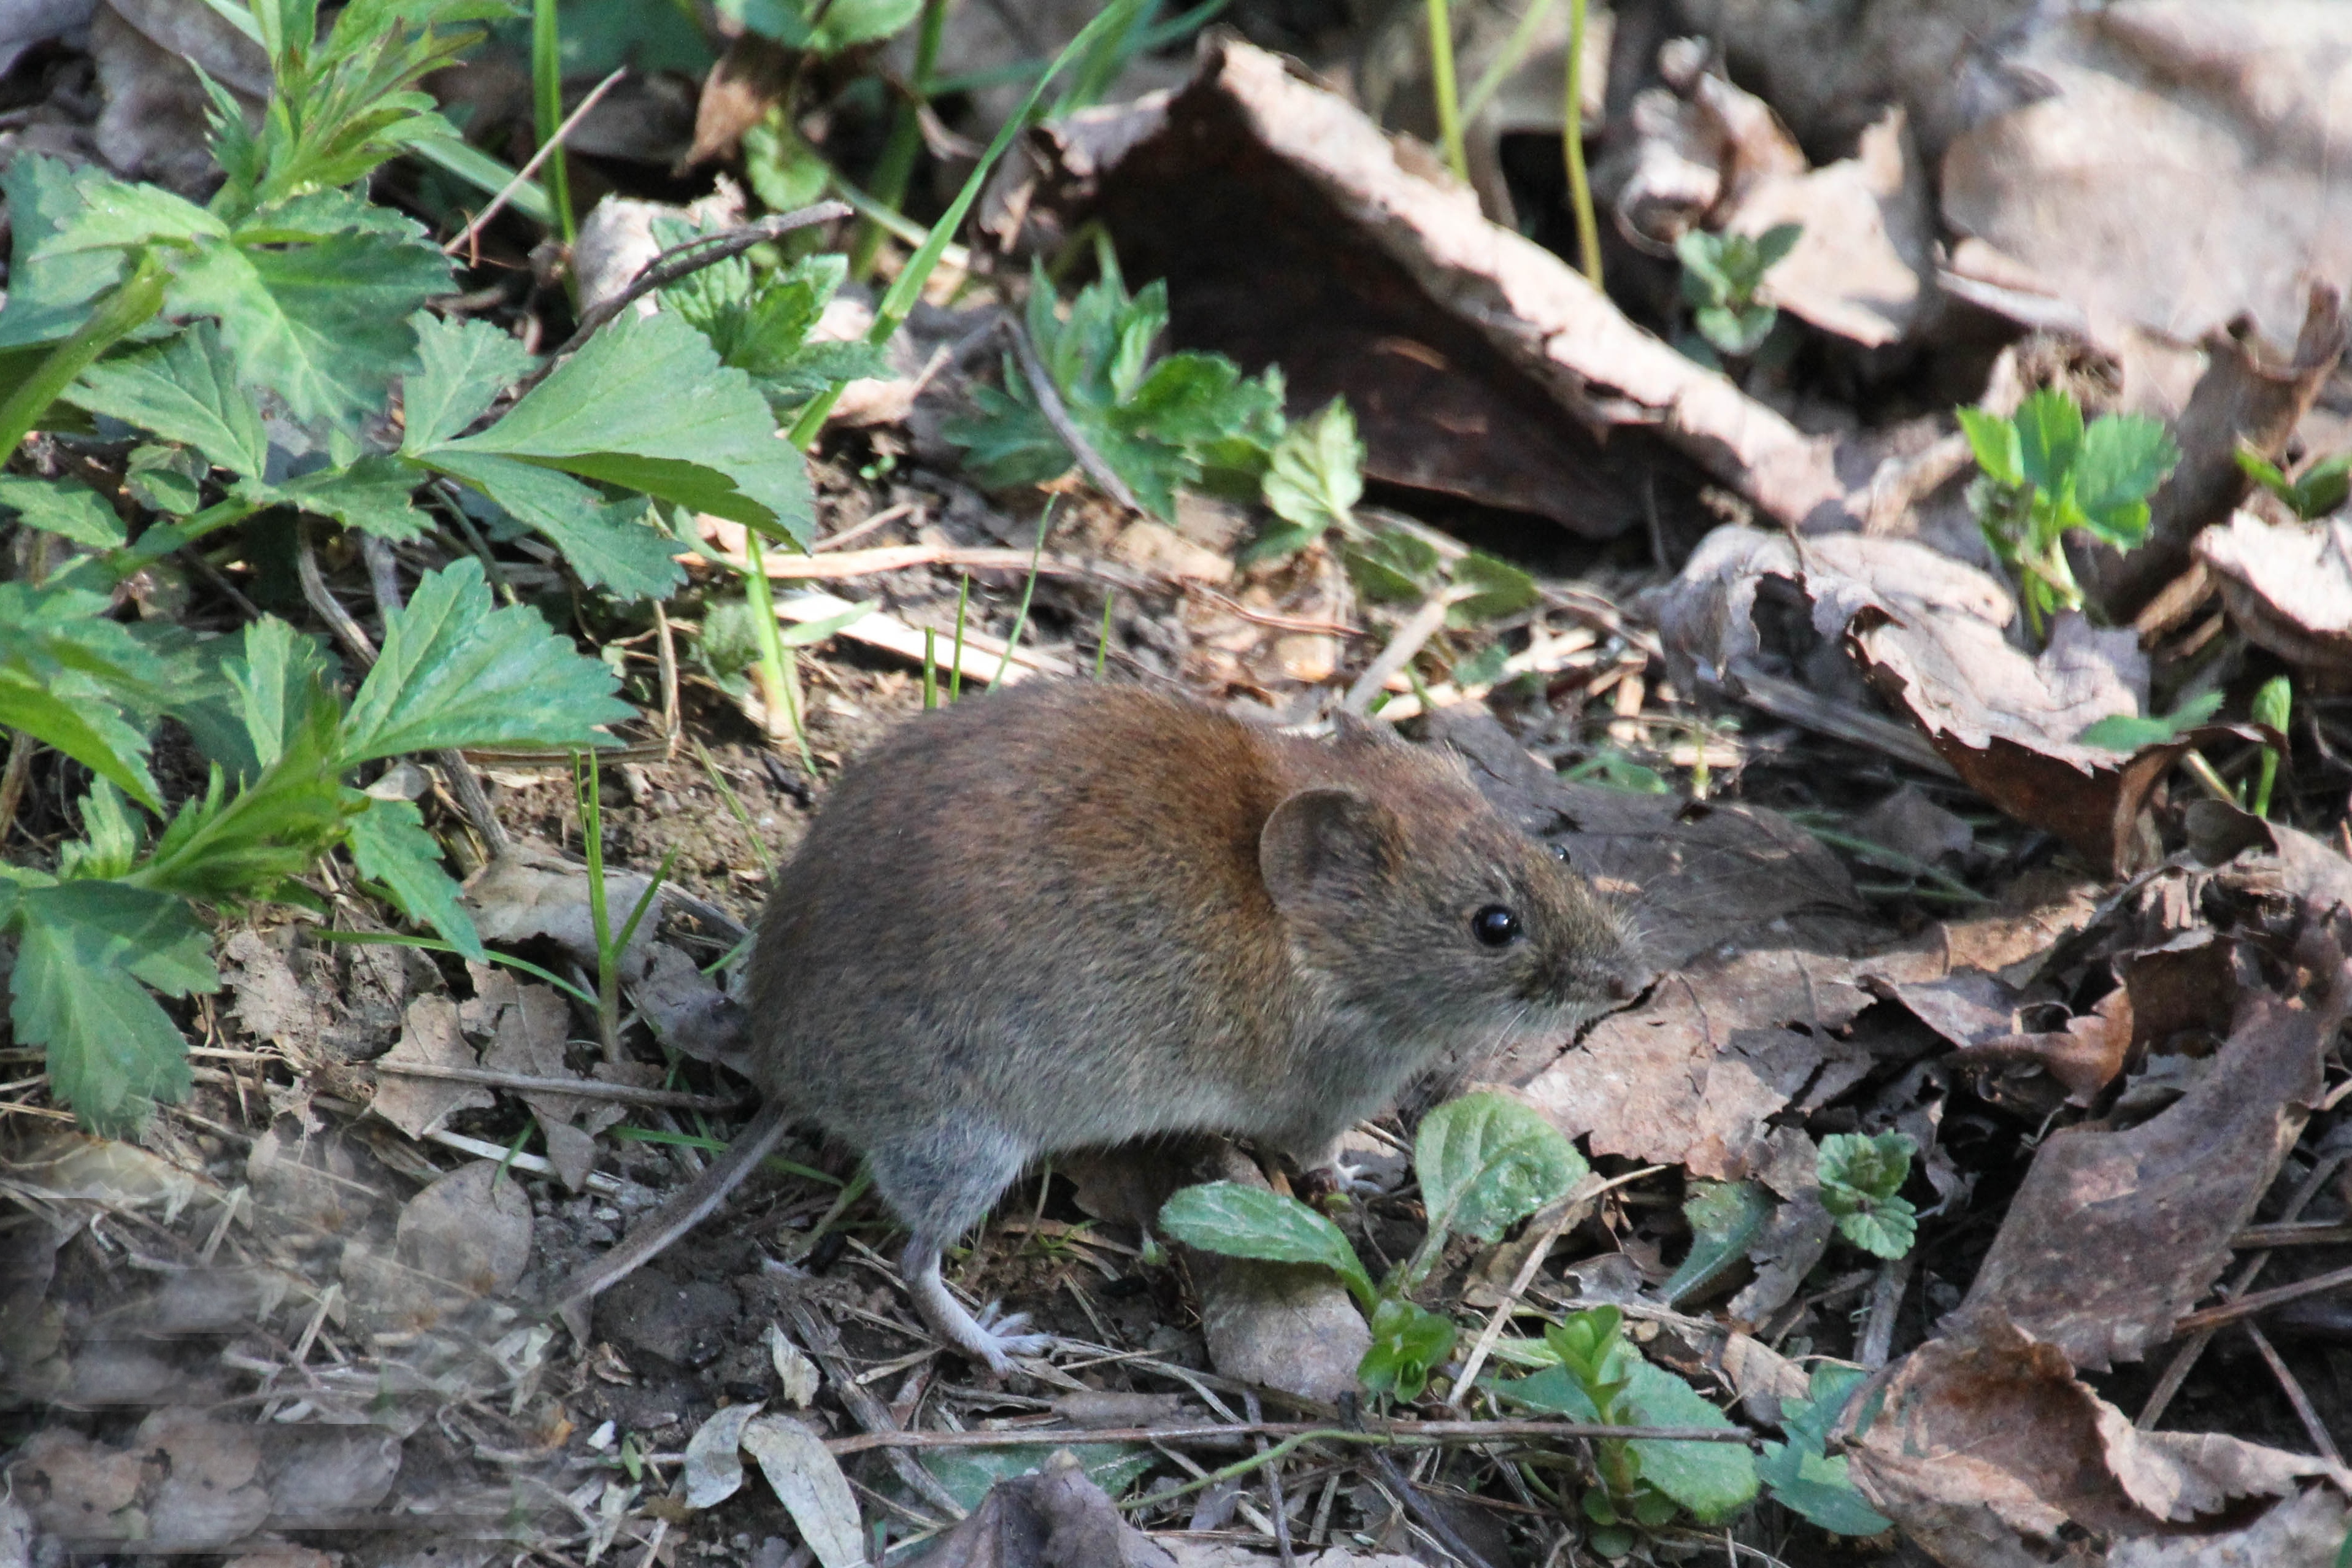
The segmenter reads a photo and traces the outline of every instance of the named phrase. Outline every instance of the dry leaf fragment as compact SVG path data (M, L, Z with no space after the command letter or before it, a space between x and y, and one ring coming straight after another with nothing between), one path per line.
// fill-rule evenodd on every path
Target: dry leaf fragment
M1125 1522L1106 1493L1087 1477L1077 1458L1066 1449L1055 1452L1037 1473L995 1483L979 1506L944 1540L932 1560L942 1568L1176 1568L1176 1561L1166 1550Z
M687 1445L682 1473L686 1487L686 1503L689 1509L707 1510L736 1493L745 1480L740 1453L745 1426L762 1408L761 1402L723 1406L699 1426Z
M2063 1352L2077 1365L2100 1371L2161 1343L2226 1267L2231 1235L2249 1220L2321 1089L2321 1054L2345 1014L2341 951L2336 974L2321 973L2312 999L2258 994L2242 999L2234 1027L2214 1070L2165 1111L2127 1131L2063 1128L2043 1142L1954 1321L1965 1324L1989 1313Z
M823 1568L847 1568L866 1563L857 1503L837 1462L814 1430L792 1417L768 1414L748 1421L740 1435L740 1449L751 1455Z
M1766 277L1760 295L1813 326L1873 348L1908 337L1929 295L1927 283L1935 233L1923 172L1902 108L1896 106L1863 132L1855 155L1804 173L1771 174L1741 188L1723 227L1755 237L1781 223L1797 223L1803 230L1793 250Z
M383 1072L370 1109L414 1139L423 1140L459 1110L490 1109L497 1101L482 1086L452 1080ZM383 1059L388 1064L411 1063L422 1066L474 1068L480 1066L461 1030L459 1005L447 996L427 994L412 999L404 1012L402 1039Z
M2240 510L2224 523L2203 531L2194 541L2194 556L2214 574L2232 623L2252 641L2305 672L2340 679L2352 675L2352 521L2341 517L2310 525L2273 524Z

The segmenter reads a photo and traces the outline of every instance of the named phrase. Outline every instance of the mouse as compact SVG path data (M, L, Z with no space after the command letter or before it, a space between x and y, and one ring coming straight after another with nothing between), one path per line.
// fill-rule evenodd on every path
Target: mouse
M1650 980L1627 919L1551 847L1510 823L1482 796L1458 755L1408 742L1380 723L1344 716L1328 741L1279 732L1180 695L1103 681L1033 679L913 716L845 768L771 892L749 957L741 1060L765 1097L761 1114L692 1185L564 1289L570 1321L584 1344L584 1303L707 1215L794 1123L811 1123L865 1152L877 1190L908 1230L901 1273L920 1317L941 1340L1001 1374L1049 1342L1016 1317L967 1311L941 1280L940 1259L1034 1162L1065 1152L1181 1132L1239 1135L1288 1157L1303 1173L1332 1170L1341 1137L1440 1058L1492 1049L1519 1031L1562 1031L1637 996Z

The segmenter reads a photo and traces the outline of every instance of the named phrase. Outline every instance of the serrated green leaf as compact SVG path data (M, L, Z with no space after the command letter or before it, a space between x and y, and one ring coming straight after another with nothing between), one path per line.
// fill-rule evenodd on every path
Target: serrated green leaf
M84 323L92 300L122 279L125 259L120 251L104 250L37 258L42 247L54 239L86 209L92 193L118 182L96 163L72 167L59 159L21 152L0 175L0 194L5 194L14 241L5 306L0 309L0 347L16 347L64 338Z
M1509 1226L1568 1194L1589 1172L1585 1161L1556 1129L1536 1110L1505 1095L1484 1092L1465 1096L1435 1109L1423 1119L1415 1141L1415 1166L1431 1226L1491 1243Z
M637 500L607 504L597 491L563 473L520 459L444 448L435 450L423 460L480 490L506 510L554 542L587 587L603 587L622 601L665 596L686 576L677 559L680 545L659 529L645 526L646 504Z
M2056 389L2042 389L2023 399L2013 418L2019 447L2019 470L2024 481L2045 492L2056 493L2075 464L2084 437L2081 411L2071 396Z
M338 781L333 754L338 715L331 704L320 704L287 737L280 754L241 788L231 791L224 771L215 765L204 798L184 803L158 838L153 853L124 880L134 886L207 901L272 899L344 835L349 816L364 800Z
M344 766L412 752L472 745L591 746L606 740L593 727L630 718L635 710L612 696L617 679L602 662L582 656L527 605L495 608L478 562L467 558L423 577L405 609L388 617L382 653L359 690L345 721L338 760Z
M365 810L351 821L349 846L361 874L383 885L404 914L415 922L429 925L468 959L488 962L478 932L460 902L460 888L443 868L443 849L425 827L418 807L407 801L372 799Z
M161 804L143 760L149 742L126 719L126 710L150 715L164 710L194 672L186 661L160 654L106 616L108 599L102 595L70 587L0 582L0 725L23 730L109 779L152 810Z
M1331 525L1349 526L1363 490L1362 467L1366 451L1345 398L1335 397L1318 413L1293 425L1273 449L1261 489L1265 505L1303 536L1300 544Z
M79 804L84 837L58 846L58 880L120 878L132 868L144 838L139 822L131 813L121 794L110 781L97 778Z
M335 703L327 687L332 668L329 653L318 638L300 634L277 616L265 616L245 628L238 656L223 661L222 674L234 697L247 747L255 765L247 778L277 763L292 742L315 722L320 708Z
M434 462L444 453L478 453L515 458L627 488L698 510L752 524L778 524L804 544L813 533L813 502L804 463L795 447L778 437L772 414L743 372L722 366L707 339L674 313L623 313L487 430L420 454Z
M343 421L382 407L393 379L413 362L416 346L412 317L428 298L451 289L450 261L428 242L395 241L379 233L350 233L281 249L248 248L221 242L203 247L178 273L166 302L173 313L217 316L244 384L277 392L298 420Z
M1183 1188L1170 1198L1160 1214L1160 1227L1176 1239L1204 1251L1270 1261L1321 1265L1336 1272L1360 1301L1370 1303L1374 1294L1371 1281L1342 1233L1328 1219L1295 1199L1242 1183L1219 1182Z
M107 415L196 449L214 466L257 479L267 467L268 444L260 416L250 394L238 384L235 363L212 323L201 322L161 345L93 363L64 395L66 400L92 413Z
M96 550L121 546L128 535L121 518L104 499L79 479L44 480L15 476L0 476L0 508L12 510L26 526L51 532Z
M1873 1135L1852 1133L1830 1134L1822 1140L1817 1157L1817 1175L1826 1190L1832 1187L1867 1198L1883 1198L1894 1195L1907 1179L1916 1145L1908 1136L1894 1131Z
M1433 545L1401 529L1389 529L1352 542L1342 551L1342 560L1359 588L1371 597L1387 602L1402 602L1422 599L1434 587L1441 562Z
M1733 284L1722 263L1723 238L1701 228L1687 229L1675 240L1675 252L1682 268L1682 285L1685 301L1696 309L1721 308L1733 295Z
M80 182L81 205L55 229L37 242L29 258L35 262L96 250L134 247L150 242L225 237L229 230L218 216L158 185L101 178Z
M13 979L12 1018L17 1042L45 1047L53 1093L95 1128L118 1131L140 1120L149 1100L180 1099L189 1088L184 1039L141 983L174 996L219 988L208 935L183 900L110 881L86 880L18 890L14 901L18 946Z
M1684 1212L1692 1232L1692 1243L1685 1260L1661 1289L1661 1300L1671 1307L1741 1260L1776 1209L1771 1196L1760 1184L1753 1181L1738 1183L1703 1182L1684 1204Z
M1541 595L1534 578L1520 568L1474 550L1455 563L1452 575L1456 586L1476 590L1448 605L1447 623L1458 626L1473 626L1518 614L1541 602Z
M2084 434L2074 468L2073 497L2095 533L2125 550L2137 545L2145 535L2148 520L2147 500L2179 461L2179 449L2160 422L2144 416L2109 414L2093 422Z
M1841 1212L1838 1205L1830 1205L1839 1234L1854 1246L1873 1255L1889 1260L1901 1258L1910 1251L1916 1239L1916 1208L1907 1200L1898 1196L1877 1200Z
M1408 1404L1419 1399L1426 1387L1430 1373L1451 1354L1459 1335L1454 1321L1404 1300L1382 1299L1375 1308L1370 1321L1371 1342L1359 1364L1358 1380L1368 1392Z
M235 237L243 245L317 240L352 231L371 232L400 240L417 237L417 225L398 209L372 203L357 189L329 188L307 191L261 206L238 223Z
M404 452L415 455L456 438L466 426L490 406L498 395L527 374L535 365L534 357L513 337L479 320L446 320L420 311L412 320L417 337L419 368L406 377L403 384Z
M2018 431L2012 421L1978 407L1961 406L1954 411L1979 469L1997 484L2014 487L2024 483Z
M343 468L317 470L274 486L252 483L241 488L242 494L333 520L395 543L417 537L429 527L426 518L410 503L413 491L425 476L419 469L390 455L368 455Z

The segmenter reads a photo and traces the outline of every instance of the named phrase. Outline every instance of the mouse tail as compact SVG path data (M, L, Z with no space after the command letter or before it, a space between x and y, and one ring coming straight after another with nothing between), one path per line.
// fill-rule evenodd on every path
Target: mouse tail
M672 1197L595 1263L572 1277L563 1287L553 1310L584 1350L589 1344L589 1304L593 1298L646 1264L709 1216L782 1140L790 1123L783 1101L771 1097L743 1131L690 1185Z

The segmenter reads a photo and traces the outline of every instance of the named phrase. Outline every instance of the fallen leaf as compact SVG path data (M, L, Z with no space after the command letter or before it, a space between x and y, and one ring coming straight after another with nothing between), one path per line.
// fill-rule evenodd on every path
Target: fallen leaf
M2135 1038L2135 1019L2128 988L2117 988L2101 999L2092 1013L2069 1018L2063 1029L2036 1033L2012 1033L1970 1042L1947 1059L1954 1068L1981 1071L2021 1061L2037 1067L2064 1090L2064 1103L2086 1108L2125 1069ZM2040 1117L2058 1109L2054 1103L2039 1107Z
M747 1424L762 1410L761 1403L733 1405L719 1409L697 1429L686 1447L683 1473L688 1508L706 1510L736 1493L744 1482L740 1450Z
M1816 327L1872 348L1909 337L1927 300L1931 247L1936 237L1924 176L1904 110L1897 106L1863 132L1854 156L1802 173L1769 174L1740 187L1722 228L1756 237L1782 223L1796 223L1802 231L1793 249L1766 276L1759 296Z
M2352 674L2352 521L2341 517L2311 524L2273 524L2240 510L2224 523L2196 535L2194 556L2213 574L2232 623L2252 642L2272 651L2303 672L2340 679Z
M2245 1568L2257 1564L2288 1568L2333 1568L2352 1521L2342 1495L2332 1487L2308 1489L2270 1509L2250 1525L2211 1535L2131 1538L2114 1542L2105 1568Z
M490 1109L497 1103L488 1090L478 1084L380 1071L371 1110L414 1139L422 1140L444 1125L456 1110ZM476 1068L480 1065L462 1035L459 1005L446 995L420 995L407 1005L401 1040L383 1059L384 1063Z
M256 1427L217 1422L197 1410L165 1408L149 1413L131 1439L131 1450L143 1460L152 1456L161 1460L161 1477L147 1488L145 1505L153 1544L172 1550L197 1551L235 1542L258 1530L272 1511L269 1491L259 1480L261 1456Z
M2346 986L2341 952L2331 947L2335 973L2318 973L2309 999L2257 994L2242 998L2234 1027L2213 1072L2162 1113L2131 1129L2061 1128L2042 1144L1953 1322L1965 1323L1990 1315L2061 1350L2077 1365L2095 1370L2138 1358L2164 1340L2228 1265L2233 1232L2249 1221L2322 1089L2321 1056L2345 1014Z
M996 1483L976 1509L949 1534L930 1559L943 1568L1177 1568L1170 1552L1124 1521L1108 1495L1087 1477L1077 1457L1065 1449L1052 1455L1038 1473Z
M740 1448L751 1455L823 1568L849 1568L866 1562L857 1503L838 1464L814 1430L792 1417L769 1414L751 1420L741 1431Z

